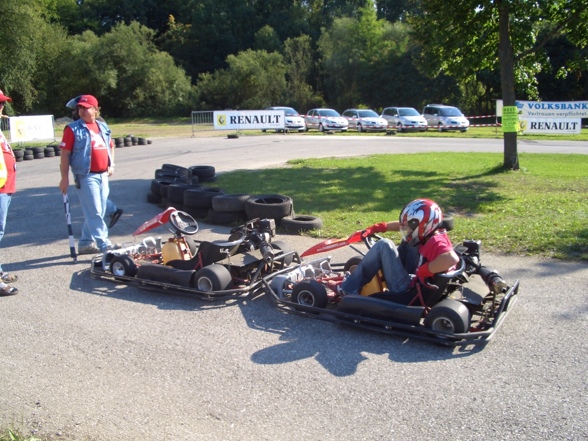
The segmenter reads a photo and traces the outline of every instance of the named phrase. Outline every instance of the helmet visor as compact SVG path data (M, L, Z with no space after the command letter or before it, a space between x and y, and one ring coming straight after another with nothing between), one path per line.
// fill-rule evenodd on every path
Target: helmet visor
M406 224L401 224L400 227L400 232L402 235L404 241L405 239L405 241L409 240L409 237L413 231L413 229L409 226Z

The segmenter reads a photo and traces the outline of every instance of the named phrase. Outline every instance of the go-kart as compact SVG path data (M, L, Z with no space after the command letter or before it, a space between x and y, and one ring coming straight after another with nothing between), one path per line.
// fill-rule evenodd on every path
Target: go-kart
M275 235L275 221L271 219L254 219L241 226L232 229L227 241L196 241L191 237L198 232L198 222L189 214L171 207L143 224L132 235L136 236L163 225L169 224L172 235L164 244L160 237L148 237L137 243L123 244L122 248L108 251L91 259L91 275L95 278L102 278L137 285L141 287L175 292L209 300L247 295L262 287L262 278L293 263L300 263L300 258L284 241L271 242Z
M460 259L454 270L436 275L423 284L417 281L407 293L399 295L387 293L381 272L363 288L360 295L343 295L329 288L342 280L347 272L353 272L363 256L355 256L343 263L332 263L330 256L306 261L264 277L266 292L278 308L285 312L354 326L385 333L416 338L450 346L487 341L491 339L516 301L520 281L508 285L497 272L480 264L480 241L466 240L461 245L454 248ZM382 237L375 235L362 237L362 231L357 231L346 239L331 239L316 245L301 254L302 258L348 245L361 254L365 254L352 244L362 242L369 248Z

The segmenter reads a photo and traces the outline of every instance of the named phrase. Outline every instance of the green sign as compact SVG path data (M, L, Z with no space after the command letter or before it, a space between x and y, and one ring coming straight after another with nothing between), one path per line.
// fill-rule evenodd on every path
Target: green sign
M502 112L502 130L504 133L509 132L517 132L518 130L519 119L518 116L518 108L515 106L504 106Z

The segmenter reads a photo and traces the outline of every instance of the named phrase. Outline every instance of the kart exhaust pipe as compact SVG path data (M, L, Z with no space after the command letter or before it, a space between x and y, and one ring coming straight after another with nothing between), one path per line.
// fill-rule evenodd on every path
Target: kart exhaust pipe
M383 320L391 320L407 324L414 325L419 324L424 311L423 307L408 306L381 299L370 297L354 295L347 295L341 298L336 310L345 313Z
M483 280L490 289L496 294L503 294L508 291L509 287L500 275L496 271L480 266L478 271Z

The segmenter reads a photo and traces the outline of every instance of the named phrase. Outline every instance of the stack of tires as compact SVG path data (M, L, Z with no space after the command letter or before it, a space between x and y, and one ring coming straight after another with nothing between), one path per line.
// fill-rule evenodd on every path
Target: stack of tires
M322 228L322 220L318 217L306 215L295 215L292 198L286 195L276 194L251 195L246 193L232 194L226 194L222 189L204 185L216 181L216 172L214 166L204 165L185 167L172 164L163 164L155 173L147 198L150 203L157 204L164 208L173 207L186 212L195 218L219 225L237 225L252 219L274 219L282 231L296 233Z
M296 215L294 211L292 198L288 196L279 194L266 194L262 195L254 195L245 201L245 208L248 219L259 218L273 218L280 229L287 232L298 233L302 231L316 230L322 228L323 224L321 219L317 217L308 215Z
M126 147L138 145L145 145L152 144L152 141L142 137L137 137L133 135L125 135L124 137L120 137L114 138L115 147L118 148L122 147Z

